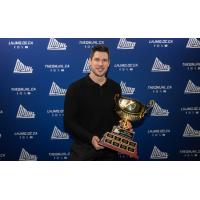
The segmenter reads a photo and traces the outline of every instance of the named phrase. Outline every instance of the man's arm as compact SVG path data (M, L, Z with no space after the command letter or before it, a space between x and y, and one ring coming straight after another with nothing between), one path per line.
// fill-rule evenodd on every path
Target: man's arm
M66 96L65 94L64 111L64 124L65 128L69 128L74 136L80 140L87 143L91 144L92 138L94 136L79 124L77 119L79 106L78 105L78 98L76 89L74 86L70 86L67 91Z

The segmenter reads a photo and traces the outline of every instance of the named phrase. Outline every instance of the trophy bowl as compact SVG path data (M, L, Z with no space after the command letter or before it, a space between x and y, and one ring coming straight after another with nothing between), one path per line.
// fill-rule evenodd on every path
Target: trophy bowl
M120 118L134 122L132 121L135 121L140 120L144 115L146 108L146 106L139 102L139 101L125 97L117 97L115 98L116 106L116 111Z

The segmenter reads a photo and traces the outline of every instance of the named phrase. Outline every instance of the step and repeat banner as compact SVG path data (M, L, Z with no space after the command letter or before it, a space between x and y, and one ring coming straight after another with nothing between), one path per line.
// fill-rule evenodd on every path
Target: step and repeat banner
M111 60L108 76L120 84L123 96L137 99L146 105L152 98L156 102L150 113L146 116L142 122L133 123L135 138L138 144L139 160L200 160L200 40L196 38L167 39L143 38L86 38L54 38L30 39L5 38L0 40L0 160L52 160L57 161L68 160L70 153L70 147L73 139L71 133L64 129L63 117L64 113L64 97L70 83L86 75L90 71L88 60L92 45L105 44L110 48ZM119 155L119 159L124 159L124 155Z

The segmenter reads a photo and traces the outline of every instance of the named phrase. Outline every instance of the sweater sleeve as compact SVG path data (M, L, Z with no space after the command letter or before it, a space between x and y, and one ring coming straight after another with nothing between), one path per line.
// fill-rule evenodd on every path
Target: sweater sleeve
M72 85L71 84L68 89L65 96L64 107L64 126L70 130L75 137L76 138L84 142L91 144L91 142L93 135L83 127L79 124L78 119L79 106L78 103L77 88Z
M116 112L116 116L115 125L119 125L119 122L121 119L117 113ZM117 94L120 94L118 95L122 96L122 91L120 85L118 85Z

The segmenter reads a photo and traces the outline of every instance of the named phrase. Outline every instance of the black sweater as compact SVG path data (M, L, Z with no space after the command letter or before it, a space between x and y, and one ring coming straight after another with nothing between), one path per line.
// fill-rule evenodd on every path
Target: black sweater
M74 137L74 139L79 141L79 142L91 144L92 137L95 135L101 138L105 132L112 130L113 125L117 125L120 119L117 115L115 111L115 103L114 98L115 94L121 94L121 89L118 83L108 78L107 79L106 83L101 86L91 80L88 74L87 76L71 84L68 89L65 97L64 110L64 122L65 128L70 129Z

